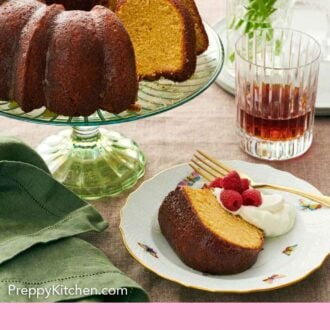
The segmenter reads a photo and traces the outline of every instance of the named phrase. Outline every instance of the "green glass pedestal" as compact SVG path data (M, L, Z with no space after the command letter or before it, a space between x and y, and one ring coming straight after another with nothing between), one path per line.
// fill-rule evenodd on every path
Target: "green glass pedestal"
M56 179L77 194L83 198L91 200L109 196L115 196L134 186L138 180L144 175L146 161L144 155L135 142L128 138L116 132L96 127L74 127L74 128L61 131L56 135L50 136L37 147L37 150L43 158Z

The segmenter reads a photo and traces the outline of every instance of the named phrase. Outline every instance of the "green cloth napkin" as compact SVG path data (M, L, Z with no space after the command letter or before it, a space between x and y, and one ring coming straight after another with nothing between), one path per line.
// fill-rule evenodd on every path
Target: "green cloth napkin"
M0 297L2 302L14 301L25 302L29 301L36 302L45 301L47 302L77 300L81 298L88 298L89 300L100 301L132 302L147 301L147 294L135 283L113 266L102 252L83 240L76 238L67 238L45 245L38 245L25 251L6 263L0 266ZM101 296L96 295L103 292Z
M103 253L88 243L78 238L71 237L79 234L92 231L100 232L105 229L108 225L94 208L82 200L62 185L52 178L46 165L37 153L20 141L12 138L0 138L0 302L15 301L80 301L148 301L148 296L141 287L114 267Z

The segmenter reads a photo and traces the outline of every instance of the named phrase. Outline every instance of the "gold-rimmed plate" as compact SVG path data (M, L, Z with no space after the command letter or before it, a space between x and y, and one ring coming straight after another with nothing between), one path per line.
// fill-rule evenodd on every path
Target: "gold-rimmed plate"
M308 200L303 200L298 196L287 193L282 193L286 200L296 206L298 213L295 226L288 234L275 238L267 238L264 249L260 254L257 262L251 269L236 275L217 276L200 273L185 265L174 252L160 231L157 218L159 208L166 195L178 185L188 185L199 187L206 183L197 174L193 173L188 165L184 164L169 169L160 173L140 186L140 188L131 194L121 212L121 219L120 228L125 245L131 255L146 268L164 278L188 287L214 292L227 292L242 293L273 290L291 285L302 280L321 266L329 254L330 248L330 210ZM259 182L269 182L282 185L290 183L290 186L319 194L317 189L305 181L296 177L289 173L277 170L267 165L260 165L239 161L231 161L226 164L246 173Z

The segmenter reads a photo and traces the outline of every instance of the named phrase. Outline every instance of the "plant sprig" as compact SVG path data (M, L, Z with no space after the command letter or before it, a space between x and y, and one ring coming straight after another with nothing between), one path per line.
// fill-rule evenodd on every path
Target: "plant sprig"
M249 5L244 8L246 8L246 12L244 16L246 23L244 34L250 34L254 31L260 28L264 29L267 28L271 28L270 20L270 16L278 9L274 7L277 0L249 0Z
M229 23L228 29L232 29L237 30L243 27L243 33L248 35L250 39L252 38L255 30L262 29L268 29L266 34L266 38L270 41L273 37L273 30L270 18L273 13L277 11L275 7L277 0L249 0L247 6L245 6L246 11L243 17L238 20L234 17L230 24ZM230 54L229 58L232 63L235 59L235 54Z

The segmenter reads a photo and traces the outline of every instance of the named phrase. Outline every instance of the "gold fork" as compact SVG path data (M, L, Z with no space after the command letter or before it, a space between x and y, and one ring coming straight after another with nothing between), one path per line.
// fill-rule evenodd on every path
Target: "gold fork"
M197 150L189 164L193 169L208 181L212 181L215 177L222 177L226 175L234 169L220 162L216 159L199 150ZM247 178L253 188L265 188L283 191L292 193L314 201L326 207L330 207L330 197L323 195L309 193L301 190L285 186L278 185L267 183L263 183L255 182L247 175L239 171L237 171L242 178Z

